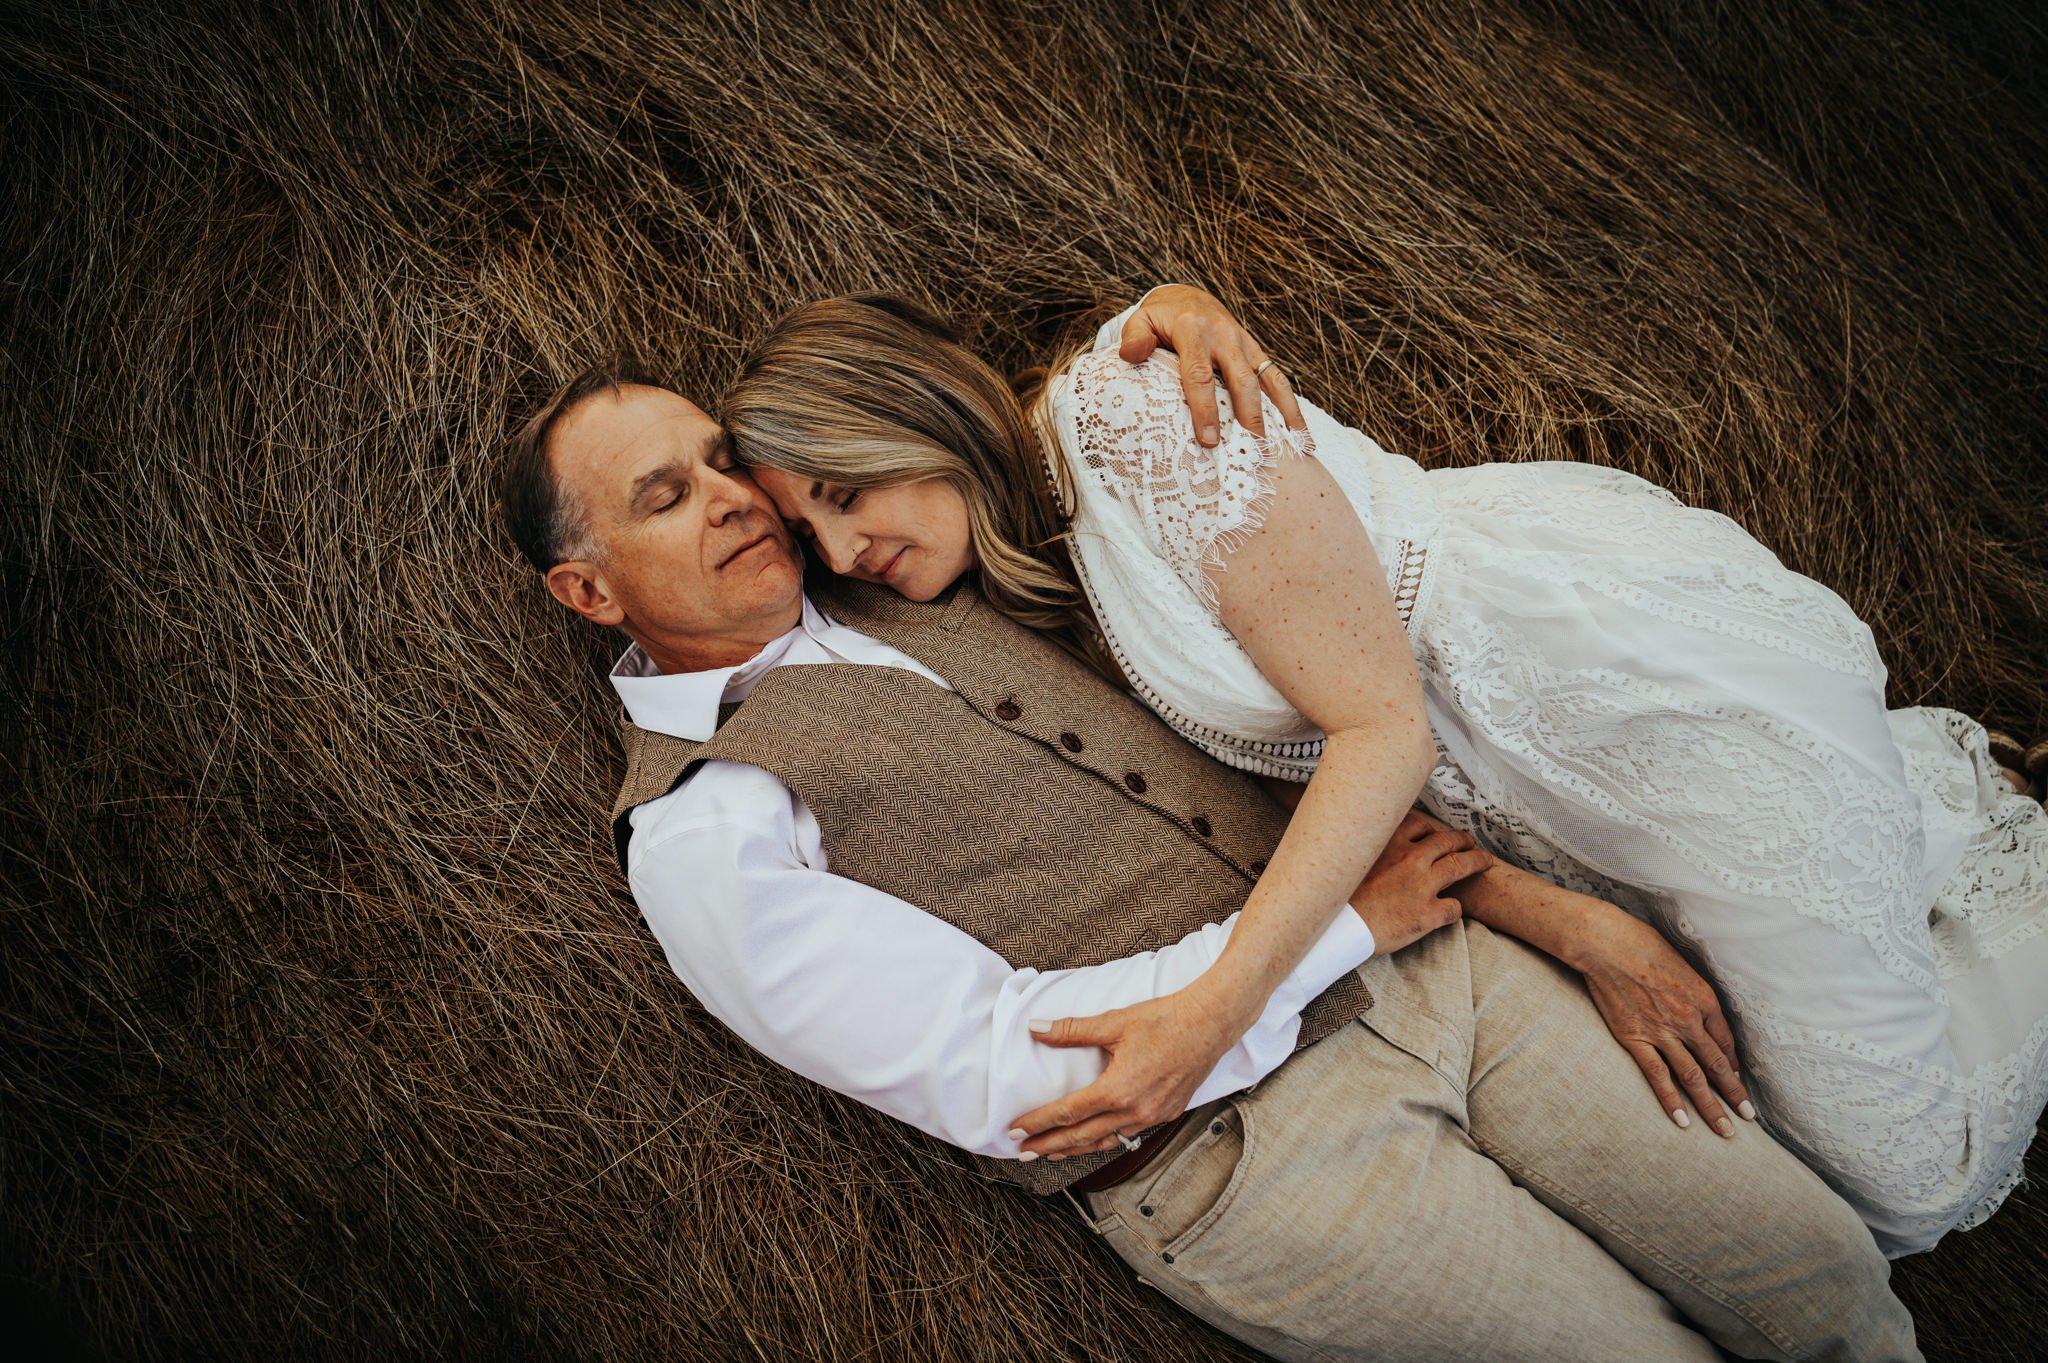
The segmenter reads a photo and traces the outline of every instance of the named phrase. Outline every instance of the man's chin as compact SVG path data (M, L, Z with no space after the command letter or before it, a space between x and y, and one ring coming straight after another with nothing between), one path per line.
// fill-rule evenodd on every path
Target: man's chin
M793 598L801 593L802 581L802 565L790 555L779 558L770 558L760 566L754 580L767 588L777 584Z
M759 589L746 613L753 619L772 623L773 627L767 631L764 641L797 626L802 616L803 593L797 583L784 584L764 580L757 584Z

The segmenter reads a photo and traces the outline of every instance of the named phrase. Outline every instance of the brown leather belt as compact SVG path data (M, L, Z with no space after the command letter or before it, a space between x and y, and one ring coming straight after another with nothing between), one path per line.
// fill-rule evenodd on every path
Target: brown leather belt
M1143 1169L1164 1149L1191 1114L1185 1111L1144 1136L1138 1149L1128 1151L1070 1185L1073 1192L1088 1193L1104 1191L1132 1178Z

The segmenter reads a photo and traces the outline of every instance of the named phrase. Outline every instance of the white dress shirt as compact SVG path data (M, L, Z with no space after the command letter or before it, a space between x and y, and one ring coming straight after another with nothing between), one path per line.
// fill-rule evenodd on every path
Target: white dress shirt
M707 1009L775 1062L975 1154L1015 1159L1020 1145L1006 1134L1018 1116L1095 1081L1107 1064L1099 1047L1050 1047L1031 1036L1029 1020L1083 1017L1172 993L1195 979L1221 955L1237 914L1159 949L1088 967L1053 971L1014 967L976 938L907 902L831 872L817 822L801 800L771 774L750 765L710 760L675 790L632 811L627 873L634 897L677 974ZM805 599L800 624L739 667L663 676L636 644L619 660L611 679L634 725L697 742L712 737L720 703L741 701L768 670L785 665L848 663L906 668L944 687L947 682L902 652L828 618ZM1197 1088L1190 1107L1247 1088L1292 1054L1303 1006L1373 953L1373 937L1357 913L1345 907L1271 997L1259 1019Z

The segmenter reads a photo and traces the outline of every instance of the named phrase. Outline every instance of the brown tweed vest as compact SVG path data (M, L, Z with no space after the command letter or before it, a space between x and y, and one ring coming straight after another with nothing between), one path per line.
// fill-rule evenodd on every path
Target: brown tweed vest
M697 762L716 759L761 766L794 791L818 820L831 869L910 902L973 935L1014 965L1049 970L1081 967L1164 946L1238 909L1285 827L1278 807L1254 782L1197 751L1133 698L1109 686L1046 638L994 611L965 583L930 605L913 604L883 589L830 579L813 585L812 600L828 613L917 659L958 689L950 693L903 669L855 665L786 666L770 671L703 745L625 725L628 766L613 818L623 868L632 808L671 791ZM1022 1162L973 1157L984 1173L1044 1194L1056 1191L1110 1160L1112 1152L1060 1161ZM1357 974L1347 974L1305 1009L1298 1045L1310 1045L1372 1004Z

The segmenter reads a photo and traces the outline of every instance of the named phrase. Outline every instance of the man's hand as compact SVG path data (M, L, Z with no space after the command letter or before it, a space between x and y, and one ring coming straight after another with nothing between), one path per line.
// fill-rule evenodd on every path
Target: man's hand
M1258 372L1268 358L1263 348L1215 298L1191 286L1169 285L1153 290L1124 327L1119 354L1127 363L1141 362L1163 343L1179 356L1183 388L1201 445L1214 447L1220 440L1219 408L1213 387L1219 376L1230 395L1234 418L1259 438L1265 438L1261 393L1272 399L1290 428L1304 431L1305 423L1285 373L1275 363Z
M1617 909L1602 919L1597 938L1578 963L1593 999L1613 1033L1643 1071L1664 1110L1682 1127L1690 1124L1680 1087L1703 1117L1721 1136L1733 1136L1734 1128L1715 1091L1746 1119L1755 1120L1755 1110L1739 1077L1734 1040L1714 990L1653 927Z
M1444 896L1446 888L1493 867L1493 857L1477 847L1470 835L1448 829L1426 815L1410 811L1349 901L1373 934L1375 955L1388 955L1457 920L1463 912L1459 899Z

